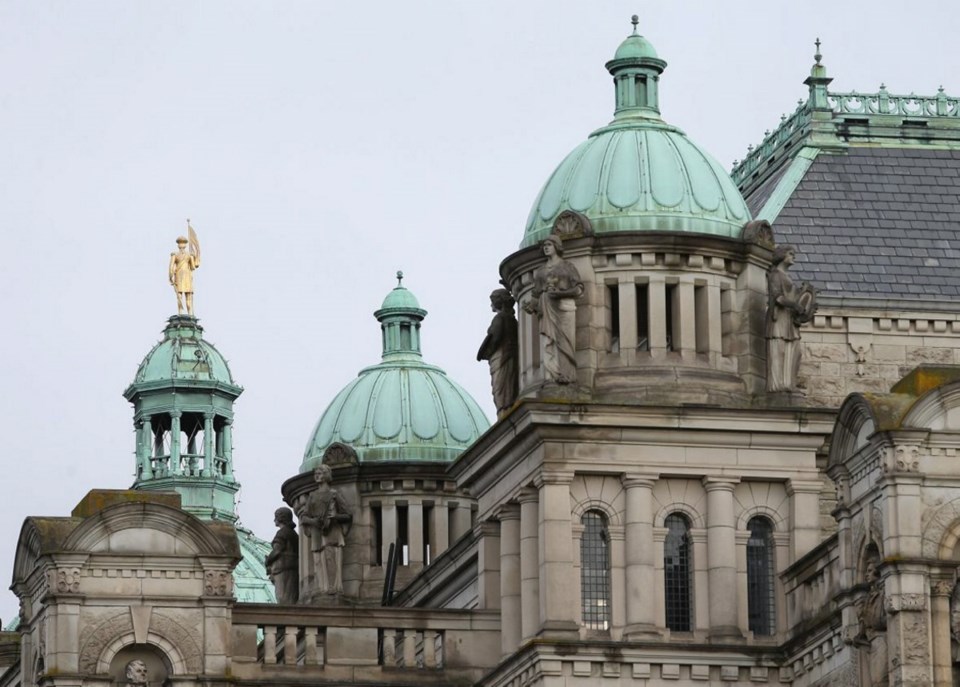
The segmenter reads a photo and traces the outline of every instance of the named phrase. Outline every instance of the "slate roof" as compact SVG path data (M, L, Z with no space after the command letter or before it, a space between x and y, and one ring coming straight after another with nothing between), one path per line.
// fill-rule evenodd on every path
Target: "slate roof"
M792 271L798 278L810 281L826 295L896 299L960 299L960 150L852 147L840 155L820 152L773 224L776 241L797 246L797 261ZM756 205L753 196L764 191L763 186L747 199L752 208Z

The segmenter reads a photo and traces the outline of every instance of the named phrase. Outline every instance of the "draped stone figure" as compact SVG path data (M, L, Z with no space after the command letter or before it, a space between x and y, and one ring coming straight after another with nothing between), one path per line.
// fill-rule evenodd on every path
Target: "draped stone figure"
M562 259L563 251L561 238L551 234L542 243L542 250L547 259L546 264L534 272L533 299L526 302L524 308L527 312L538 315L540 336L543 347L544 366L547 379L558 384L569 384L576 381L575 332L576 299L583 294L584 287L576 267L571 263Z
M265 563L269 577L274 585L278 604L296 604L299 594L299 540L293 520L293 513L289 508L283 507L276 510L274 521L278 529L272 543L270 553L266 555Z
M342 577L342 554L345 543L345 537L352 519L351 509L340 493L331 486L332 478L331 469L325 465L321 465L314 470L314 478L318 485L317 489L310 493L300 516L300 520L310 541L316 575L316 591L326 594L338 594L343 592Z
M766 318L767 358L767 392L796 392L801 355L800 336L800 325L812 319L817 307L815 289L804 281L798 288L786 271L794 264L796 252L794 246L784 245L776 248L774 252L773 264L768 274L768 302Z
M870 551L865 562L864 582L869 586L866 596L857 603L856 609L860 629L853 642L861 649L861 666L862 684L874 687L887 684L888 675L886 635L887 625L887 616L884 604L884 587L879 570L880 558L878 552Z
M518 325L514 310L515 301L507 289L497 289L490 294L491 308L495 314L477 354L477 361L487 360L489 365L493 398L497 411L498 418L503 417L514 403L518 394L519 369L518 362Z

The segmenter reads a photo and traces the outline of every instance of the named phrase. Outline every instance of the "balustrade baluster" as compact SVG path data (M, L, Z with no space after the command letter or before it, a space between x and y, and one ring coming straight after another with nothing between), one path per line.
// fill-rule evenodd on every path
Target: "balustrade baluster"
M423 633L423 662L425 668L436 668L437 664L436 657L436 639L437 631L427 629Z
M417 632L414 630L407 629L403 631L403 666L407 668L412 668L416 667L416 648Z
M381 649L382 657L382 665L392 667L396 665L396 632L392 629L384 629Z
M318 628L309 626L304 628L304 660L306 665L322 665L323 661L322 654L322 647L318 647L317 637L318 635Z
M263 628L264 635L263 644L263 660L264 664L276 664L276 634L277 630L276 626L268 625Z
M286 626L284 636L284 663L287 665L295 665L297 662L297 640L298 628L295 626Z

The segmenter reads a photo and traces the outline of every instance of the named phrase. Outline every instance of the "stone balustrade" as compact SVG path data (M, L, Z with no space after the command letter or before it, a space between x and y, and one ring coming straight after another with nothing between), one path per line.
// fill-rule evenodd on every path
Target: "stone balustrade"
M473 682L494 666L491 657L499 656L500 641L498 612L425 609L282 606L259 604L239 604L233 609L232 640L234 673L245 680L272 682L282 675L311 675L321 672L326 679L359 680L384 680L383 673L389 672L393 681L417 684L422 679Z

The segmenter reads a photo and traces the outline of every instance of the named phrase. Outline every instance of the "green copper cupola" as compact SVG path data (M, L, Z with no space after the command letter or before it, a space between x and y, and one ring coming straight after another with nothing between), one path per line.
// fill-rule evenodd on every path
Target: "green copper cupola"
M396 275L398 285L386 296L381 307L373 314L381 324L383 352L383 360L400 359L406 357L420 358L420 325L428 311L421 308L414 294L402 286L403 272L399 270Z
M659 118L659 96L658 91L659 77L667 65L665 61L659 58L652 44L637 32L638 16L632 15L633 33L624 40L618 48L613 59L606 63L605 67L614 78L616 100L615 107L615 115L617 119L635 116Z
M240 486L234 478L232 447L233 404L243 390L235 383L225 359L215 347L203 338L203 329L195 317L178 315L169 318L162 340L153 347L139 367L135 379L124 392L124 397L134 405L134 422L136 429L136 467L134 489L180 492L184 509L202 518L236 521L235 496Z

